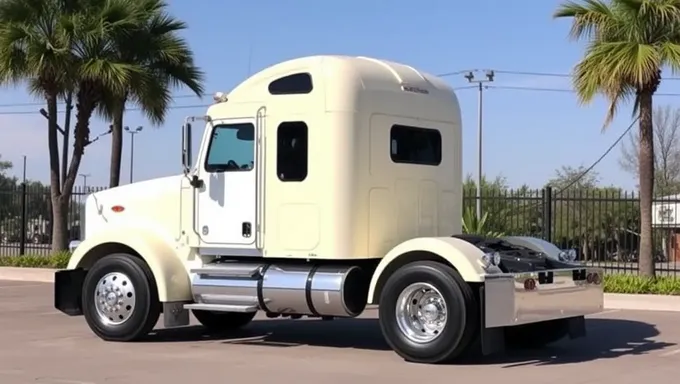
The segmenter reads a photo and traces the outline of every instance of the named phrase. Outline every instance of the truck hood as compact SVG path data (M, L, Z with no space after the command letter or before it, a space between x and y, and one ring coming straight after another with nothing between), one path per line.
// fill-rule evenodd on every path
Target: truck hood
M122 225L128 227L144 227L162 231L167 235L173 234L180 231L180 201L183 176L177 175L138 182L101 191L91 194L86 198L84 221L84 237L88 237L98 232L114 226Z

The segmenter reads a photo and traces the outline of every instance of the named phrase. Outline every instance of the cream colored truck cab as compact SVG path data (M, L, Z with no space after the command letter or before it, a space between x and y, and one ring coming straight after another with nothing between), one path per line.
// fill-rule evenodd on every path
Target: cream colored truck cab
M55 275L55 307L68 315L83 315L93 332L104 340L123 341L141 339L153 328L162 312L166 328L188 325L190 311L208 329L221 330L246 326L260 310L269 317L310 318L358 317L369 304L377 304L380 326L389 345L407 361L436 363L457 358L478 347L486 354L502 349L506 343L546 343L568 335L584 336L584 316L603 310L602 271L577 264L573 253L536 238L485 239L461 235L462 179L461 111L455 93L443 80L406 65L367 57L317 56L285 61L255 74L226 95L219 94L204 116L188 117L182 128L182 175L147 180L95 193L87 198L83 220L84 236L74 249L68 267ZM196 129L204 129L197 156L192 155L192 136Z

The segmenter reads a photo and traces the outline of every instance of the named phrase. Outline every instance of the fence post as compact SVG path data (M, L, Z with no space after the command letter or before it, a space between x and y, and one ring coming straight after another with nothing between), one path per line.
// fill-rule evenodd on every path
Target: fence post
M19 253L21 256L25 255L26 246L27 238L26 239L27 231L27 185L24 181L21 185L21 209L20 242L20 246Z
M543 236L546 241L552 242L552 224L553 220L552 203L552 187L548 186L543 189Z

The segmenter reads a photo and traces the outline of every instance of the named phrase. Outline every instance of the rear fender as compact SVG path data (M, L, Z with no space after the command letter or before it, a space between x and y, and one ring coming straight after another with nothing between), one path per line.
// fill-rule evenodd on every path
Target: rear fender
M511 244L522 247L528 248L537 252L542 252L551 257L555 259L558 259L561 249L554 244L543 239L535 237L525 236L508 236L500 238L505 241Z
M391 274L402 266L415 261L430 260L440 261L449 265L456 269L466 282L483 282L486 271L483 266L482 260L483 252L478 248L467 241L452 237L422 237L408 240L395 246L379 263L372 277L368 295L368 303L377 304L383 286Z

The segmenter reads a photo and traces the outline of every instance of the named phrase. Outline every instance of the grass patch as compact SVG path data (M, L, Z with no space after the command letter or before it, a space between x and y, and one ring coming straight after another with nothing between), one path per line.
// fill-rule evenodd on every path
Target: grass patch
M66 268L71 254L67 251L63 252L56 253L49 255L34 255L12 256L0 256L0 266L9 267L38 268L44 268L61 269Z
M665 276L660 276L653 278L624 274L606 274L604 280L604 290L608 293L637 294L675 295L680 295L680 278Z

